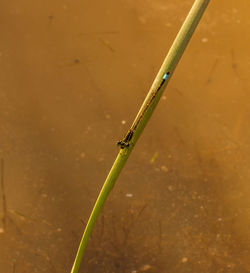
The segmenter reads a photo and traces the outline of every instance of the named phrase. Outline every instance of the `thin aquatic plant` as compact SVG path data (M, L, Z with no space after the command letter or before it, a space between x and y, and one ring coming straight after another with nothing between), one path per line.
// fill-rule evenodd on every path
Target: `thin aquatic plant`
M107 177L100 192L87 224L79 246L71 272L72 273L77 273L79 269L82 258L87 245L88 240L98 217L105 202L114 185L132 150L158 103L162 94L172 75L190 39L202 16L210 0L195 0L195 1L181 28L176 37L159 71L142 105L132 125L123 139L117 143L120 147L119 152Z

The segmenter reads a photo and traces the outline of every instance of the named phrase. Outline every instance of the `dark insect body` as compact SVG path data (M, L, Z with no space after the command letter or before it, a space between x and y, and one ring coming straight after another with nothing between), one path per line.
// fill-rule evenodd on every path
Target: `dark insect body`
M170 74L170 72L168 72L164 74L162 80L160 84L154 93L149 101L141 112L141 113L137 119L136 119L127 133L123 139L117 142L117 145L122 149L129 147L131 139L132 139L134 132L136 129L142 118L154 100L158 92L161 88L169 76Z

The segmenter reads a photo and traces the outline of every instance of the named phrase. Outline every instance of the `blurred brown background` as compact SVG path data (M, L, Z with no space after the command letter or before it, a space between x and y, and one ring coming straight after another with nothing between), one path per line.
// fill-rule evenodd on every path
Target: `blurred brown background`
M132 122L169 48L193 2L192 0L141 0L137 1L127 0L90 1L70 0L59 1L1 0L0 7L0 156L4 165L1 170L5 190L1 192L0 273L51 272L70 272L84 227L96 198L117 153L116 141L122 137ZM212 0L176 71L162 99L123 171L98 221L84 257L80 272L103 273L170 272L215 273L226 272L241 273L250 272L249 254L250 236L250 188L249 184L250 136L249 122L250 112L250 64L249 47L250 9L249 0ZM6 198L7 211L2 208L4 194Z

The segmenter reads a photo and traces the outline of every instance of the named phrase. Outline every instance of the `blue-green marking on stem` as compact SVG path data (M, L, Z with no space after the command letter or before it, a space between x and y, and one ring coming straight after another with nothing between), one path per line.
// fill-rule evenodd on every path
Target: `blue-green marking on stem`
M164 81L169 77L170 73L171 72L168 72L163 75L163 79Z

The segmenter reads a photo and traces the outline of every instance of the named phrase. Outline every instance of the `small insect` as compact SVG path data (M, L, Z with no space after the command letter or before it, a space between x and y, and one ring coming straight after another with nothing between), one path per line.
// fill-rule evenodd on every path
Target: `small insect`
M129 147L129 143L133 136L134 132L134 130L130 129L124 138L124 139L117 142L117 145L120 146L121 149L124 149L125 147Z
M149 101L141 111L140 115L138 117L134 122L129 130L123 139L117 142L117 145L122 149L129 147L131 139L132 139L134 132L136 129L141 120L150 106L154 100L159 90L160 90L164 83L166 81L170 74L170 72L168 72L163 75L162 80L160 84L154 93Z

